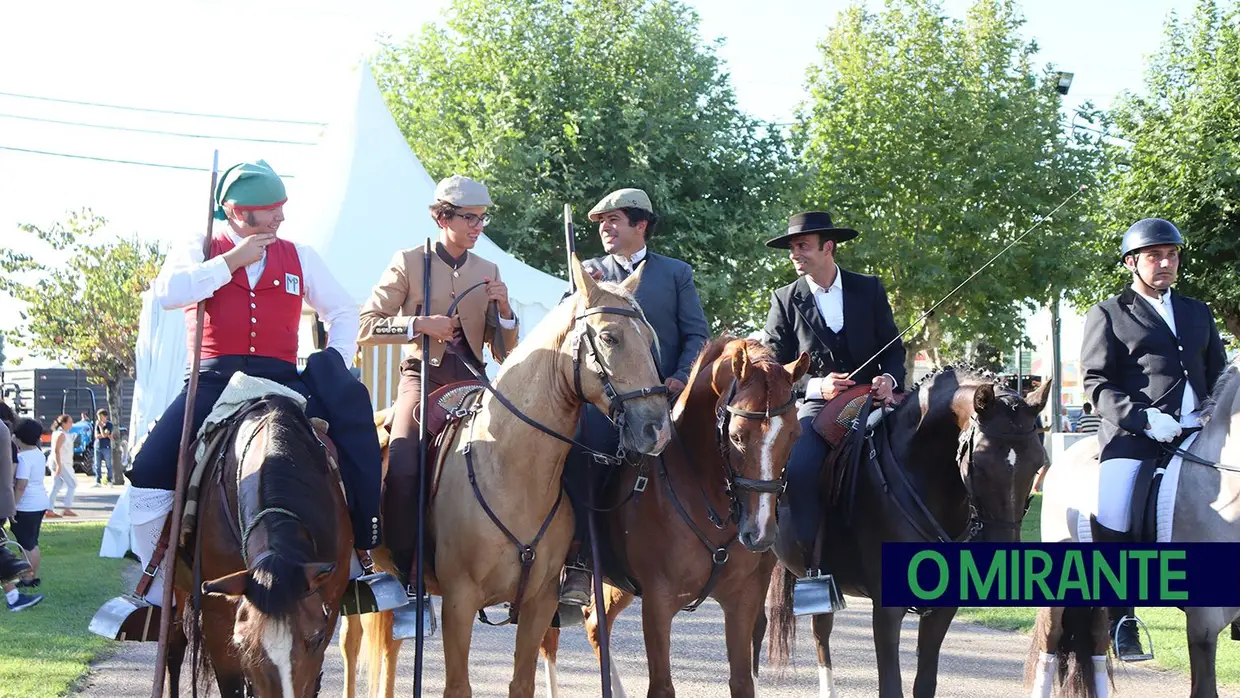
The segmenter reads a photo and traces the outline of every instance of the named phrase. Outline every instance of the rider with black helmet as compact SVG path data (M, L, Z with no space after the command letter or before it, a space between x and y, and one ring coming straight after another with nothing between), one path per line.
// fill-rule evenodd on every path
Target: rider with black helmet
M1132 283L1119 294L1092 307L1086 318L1081 354L1081 366L1087 399L1094 404L1103 420L1099 430L1100 466L1096 515L1091 519L1093 539L1098 542L1127 542L1136 539L1130 531L1130 507L1135 480L1143 461L1159 458L1160 444L1174 442L1183 430L1201 426L1199 410L1225 366L1225 351L1213 316L1207 304L1170 291L1177 275L1184 238L1174 224L1163 219L1147 218L1134 223L1122 238L1121 261L1132 274ZM1110 608L1117 657L1125 660L1149 658L1142 650L1133 607Z

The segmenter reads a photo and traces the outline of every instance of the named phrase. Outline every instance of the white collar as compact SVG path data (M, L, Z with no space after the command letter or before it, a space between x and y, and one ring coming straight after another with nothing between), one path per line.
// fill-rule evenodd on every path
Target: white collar
M834 280L829 288L823 287L817 283L807 273L804 277L810 289L812 294L828 293L832 290L838 290L842 291L842 287L840 270L837 263L835 267L836 274Z
M615 259L627 268L631 270L646 256L647 252L646 246L644 246L630 257L626 257L621 255L615 254L612 255Z
M1130 286L1136 295L1143 298L1148 302L1155 305L1161 305L1170 307L1171 303L1171 289L1168 289L1165 293L1160 294L1159 298L1152 298L1142 293L1137 286L1137 282L1134 281L1132 285Z

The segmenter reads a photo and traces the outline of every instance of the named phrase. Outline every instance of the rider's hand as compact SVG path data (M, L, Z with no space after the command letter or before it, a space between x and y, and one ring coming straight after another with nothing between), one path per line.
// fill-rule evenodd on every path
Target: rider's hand
M276 234L264 233L244 237L240 244L222 255L227 262L230 272L234 272L238 269L252 264L261 260L267 246L275 242L277 238Z
M503 281L497 280L493 280L489 277L483 277L486 284L485 289L488 300L497 302L500 317L507 319L513 318L513 314L509 299L507 287Z
M886 375L880 375L875 377L872 381L871 391L877 403L881 405L885 405L890 403L893 397L894 381Z
M415 333L425 334L434 339L444 342L451 340L458 321L451 317L439 315L417 317L413 328Z
M674 397L684 390L685 386L684 382L674 377L670 377L665 380L665 387L668 389L670 397Z
M1145 410L1147 417L1146 435L1157 441L1165 443L1173 441L1182 431L1180 423L1177 419L1155 408L1149 408Z
M844 392L856 383L847 378L847 374L836 372L823 377L810 379L807 385L807 398L829 400Z

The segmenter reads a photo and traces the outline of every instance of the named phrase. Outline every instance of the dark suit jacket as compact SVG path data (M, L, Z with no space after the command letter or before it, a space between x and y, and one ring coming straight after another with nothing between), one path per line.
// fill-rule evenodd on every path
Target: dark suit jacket
M677 259L653 253L648 248L646 255L639 264L643 269L640 285L635 294L640 307L657 334L661 361L659 367L661 378L675 377L686 384L692 364L709 338L709 327L693 279L693 269L686 263ZM626 279L629 273L610 255L592 260L604 269L604 280L617 283Z
M820 377L834 371L852 371L856 366L839 367L830 352L825 336L828 329L805 278L802 277L772 293L770 310L764 330L768 344L775 352L779 361L786 364L796 359L802 351L808 352L811 359L810 376ZM877 277L850 272L841 268L839 272L843 291L844 317L843 329L850 354L856 364L866 361L899 334L884 287ZM895 379L895 391L902 391L905 379L905 349L902 341L897 340L853 378L858 383L869 383L877 375L888 374Z
M1191 384L1199 401L1205 400L1225 366L1225 353L1212 313L1206 304L1172 292L1172 308L1178 338L1154 308L1129 287L1120 294L1093 306L1086 317L1081 353L1081 364L1085 393L1103 419L1098 435L1103 460L1114 458L1153 459L1159 452L1157 443L1144 435L1146 420L1145 409L1152 407L1177 418L1181 417L1185 379Z

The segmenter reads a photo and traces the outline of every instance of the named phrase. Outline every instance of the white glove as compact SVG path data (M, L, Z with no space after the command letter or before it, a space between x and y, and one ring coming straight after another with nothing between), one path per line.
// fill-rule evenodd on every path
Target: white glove
M1145 429L1145 433L1148 437L1160 442L1166 443L1170 442L1181 433L1181 426L1179 420L1155 408L1147 408L1146 412L1149 428Z

